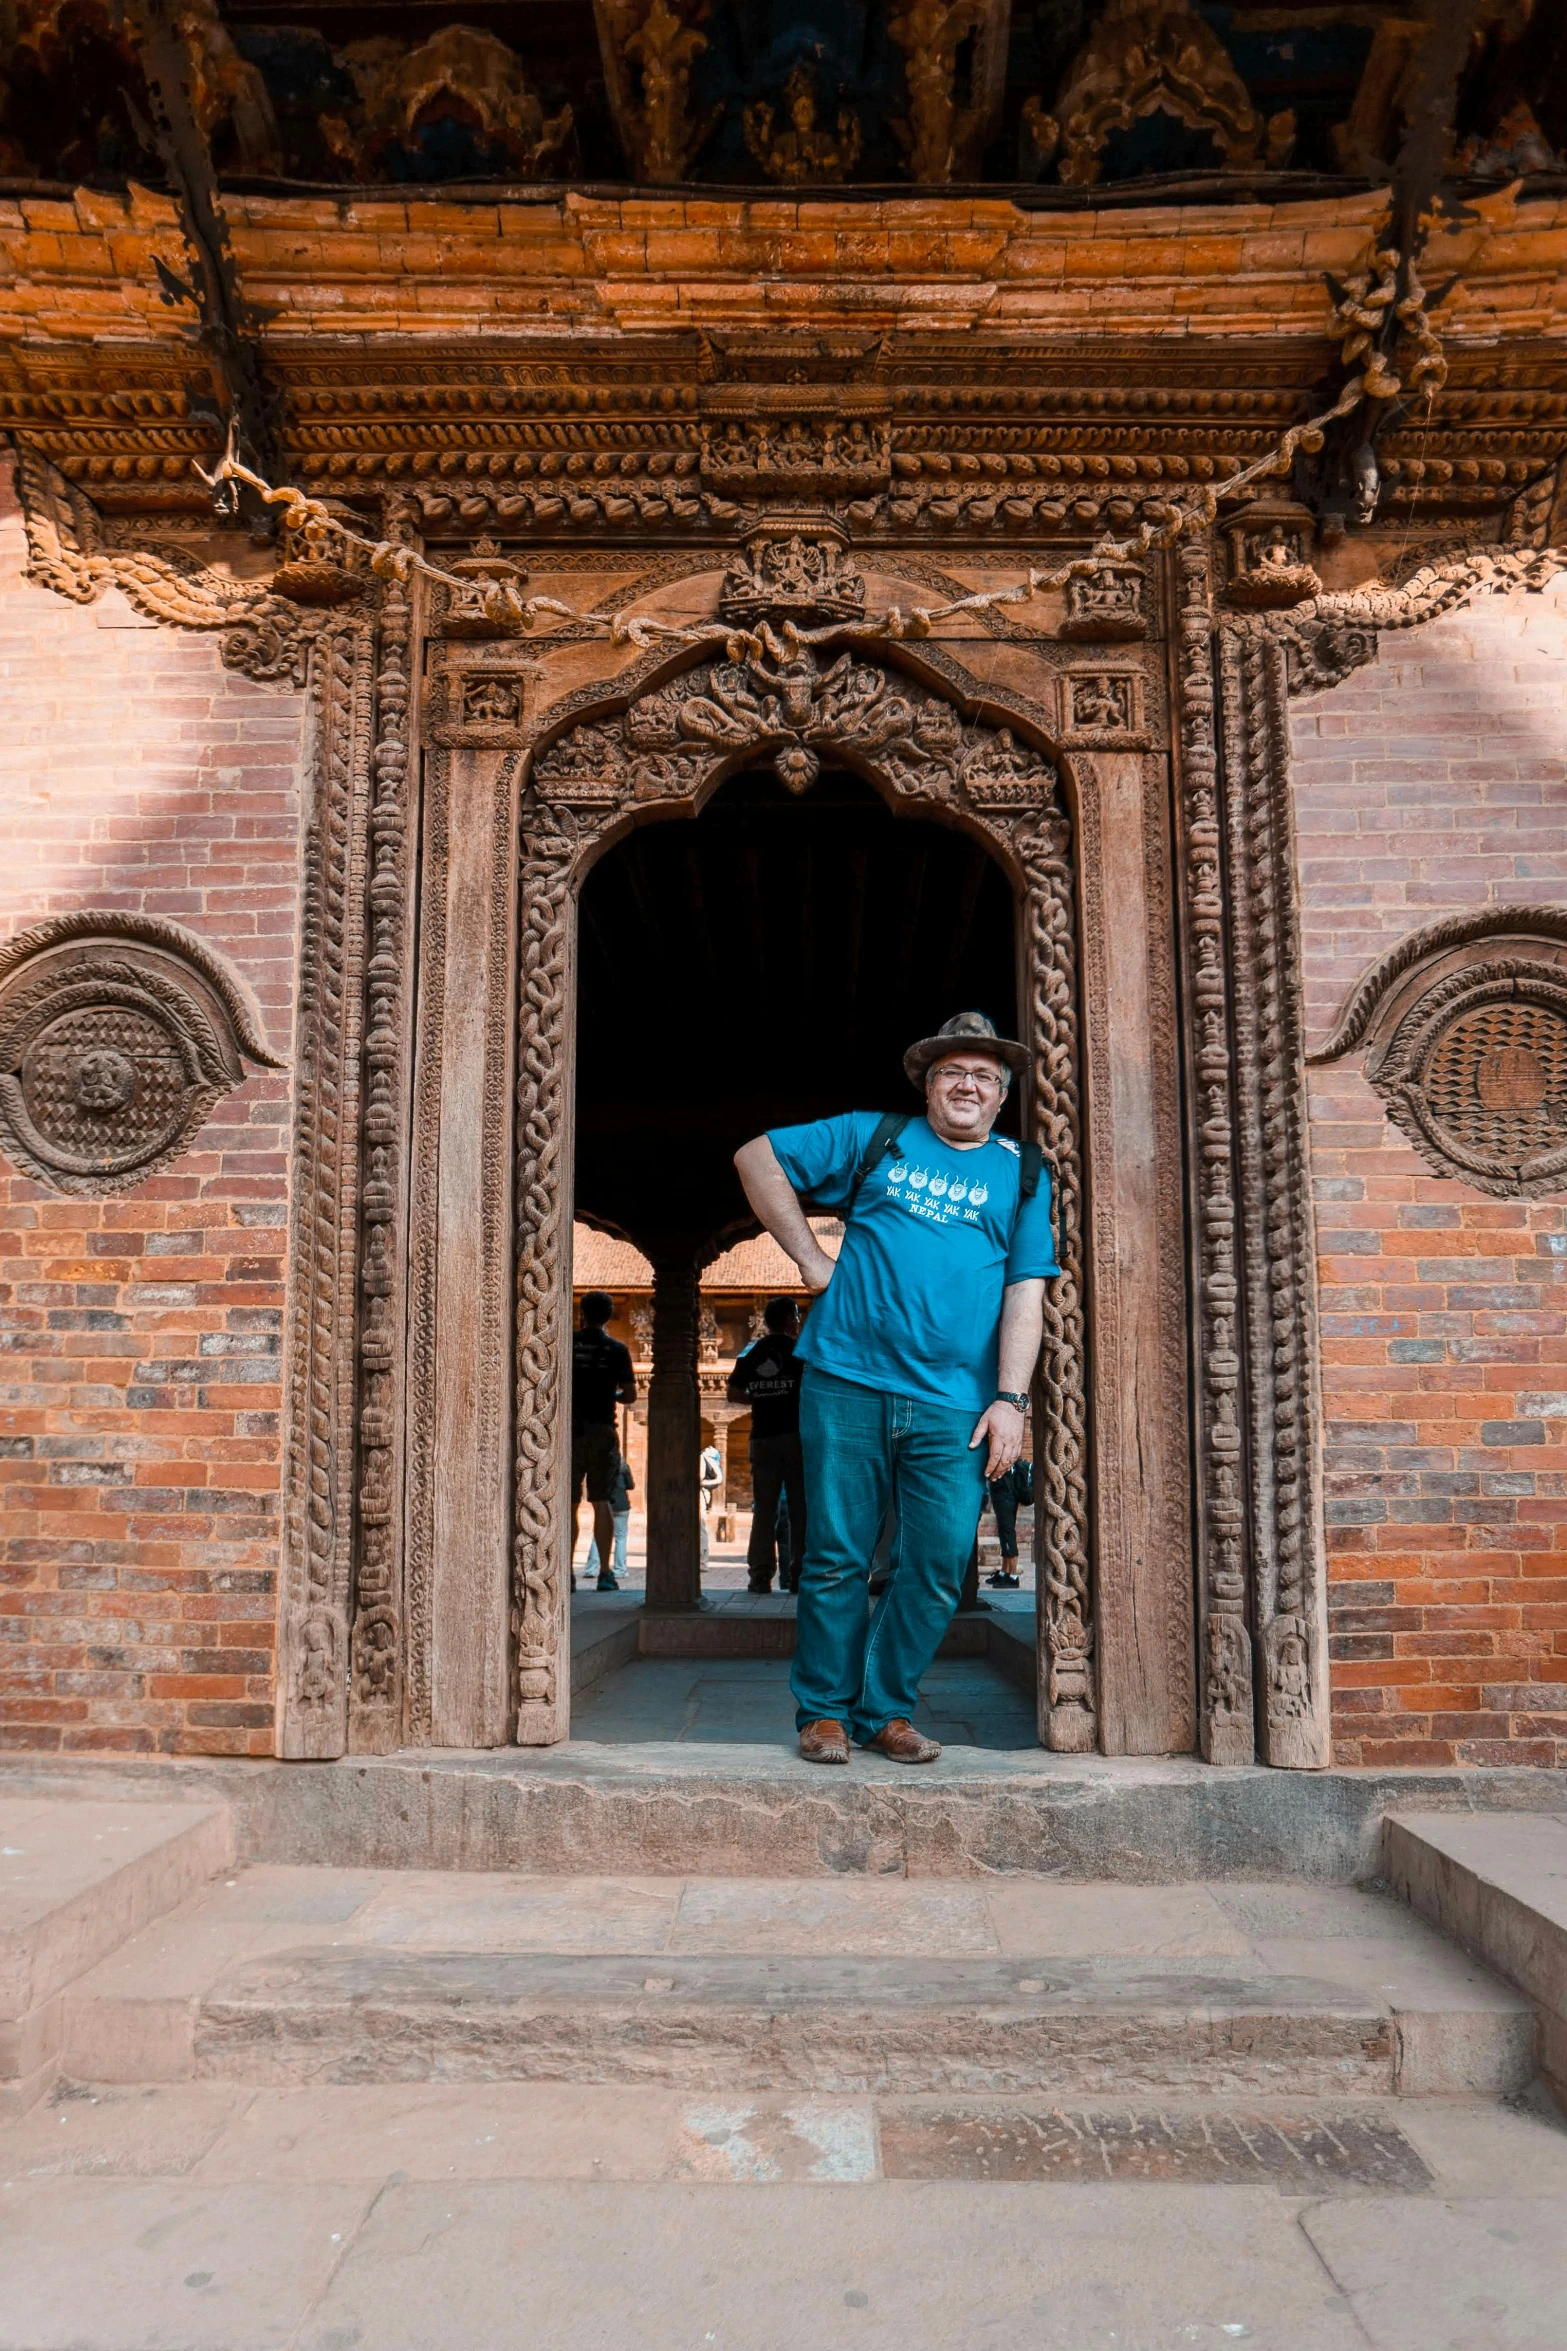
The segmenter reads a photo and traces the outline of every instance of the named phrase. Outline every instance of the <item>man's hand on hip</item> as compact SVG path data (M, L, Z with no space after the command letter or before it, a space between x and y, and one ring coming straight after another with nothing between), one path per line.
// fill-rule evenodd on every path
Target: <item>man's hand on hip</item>
M809 1252L801 1252L795 1260L802 1279L813 1294L820 1294L826 1290L836 1270L836 1261L818 1245Z
M978 1422L970 1441L971 1451L984 1440L989 1440L985 1473L987 1480L1002 1476L1011 1469L1019 1457L1025 1433L1025 1416L1018 1408L998 1398L987 1409Z

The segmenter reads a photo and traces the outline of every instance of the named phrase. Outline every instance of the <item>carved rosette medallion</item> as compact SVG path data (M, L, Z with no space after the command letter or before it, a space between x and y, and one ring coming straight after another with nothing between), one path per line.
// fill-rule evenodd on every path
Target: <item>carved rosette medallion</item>
M79 1195L113 1194L143 1181L180 1155L221 1096L243 1081L245 1056L269 1068L278 1066L260 1039L242 994L208 950L172 925L108 916L46 923L16 939L0 956L0 1143L27 1173L54 1190Z
M1393 1120L1433 1171L1502 1198L1540 1197L1567 1187L1567 916L1560 908L1490 908L1415 932L1370 969L1355 991L1335 1034L1312 1060L1331 1061L1370 1033L1365 1073Z
M1561 1188L1567 1176L1567 974L1548 974L1526 964L1493 961L1453 976L1428 991L1399 1025L1384 1057L1369 1073L1391 1116L1437 1173L1460 1177L1500 1196L1537 1196Z

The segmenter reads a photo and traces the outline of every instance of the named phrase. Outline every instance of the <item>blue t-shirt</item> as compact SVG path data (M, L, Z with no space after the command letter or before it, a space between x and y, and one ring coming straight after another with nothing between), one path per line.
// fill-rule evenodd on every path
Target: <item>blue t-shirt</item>
M858 1385L980 1414L995 1398L1002 1290L1009 1284L1058 1272L1052 1232L1050 1177L1045 1169L1033 1199L1020 1203L1021 1166L1018 1144L994 1135L982 1146L964 1150L942 1142L923 1117L912 1117L899 1139L903 1157L884 1156L866 1175L850 1215L833 1279L812 1306L796 1351L801 1360ZM837 1118L769 1131L768 1139L789 1182L827 1211L842 1210L881 1114L858 1110Z

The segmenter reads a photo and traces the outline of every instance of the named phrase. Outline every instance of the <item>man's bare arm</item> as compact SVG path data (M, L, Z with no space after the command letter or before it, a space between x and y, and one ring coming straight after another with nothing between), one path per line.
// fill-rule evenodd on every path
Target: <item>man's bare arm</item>
M998 1353L998 1389L1025 1394L1030 1387L1042 1340L1044 1284L1042 1276L1008 1285L1003 1294ZM991 1404L977 1423L970 1442L970 1450L986 1439L988 1446L986 1479L1002 1476L1013 1467L1021 1451L1025 1427L1024 1413L999 1399Z
M824 1291L833 1276L834 1262L816 1240L797 1195L781 1167L769 1139L764 1134L747 1143L735 1155L735 1164L748 1200L762 1224L795 1263L808 1289L814 1292Z

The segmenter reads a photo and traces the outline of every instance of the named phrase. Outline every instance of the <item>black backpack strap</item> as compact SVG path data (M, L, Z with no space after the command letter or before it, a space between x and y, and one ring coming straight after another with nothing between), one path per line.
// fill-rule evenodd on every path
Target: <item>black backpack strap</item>
M1020 1147L1020 1199L1025 1201L1033 1198L1037 1193L1043 1168L1043 1148L1036 1142L1024 1142Z
M860 1189L867 1175L886 1156L903 1157L900 1139L910 1120L907 1114L888 1111L879 1119L856 1169L844 1207L845 1218L851 1212Z

